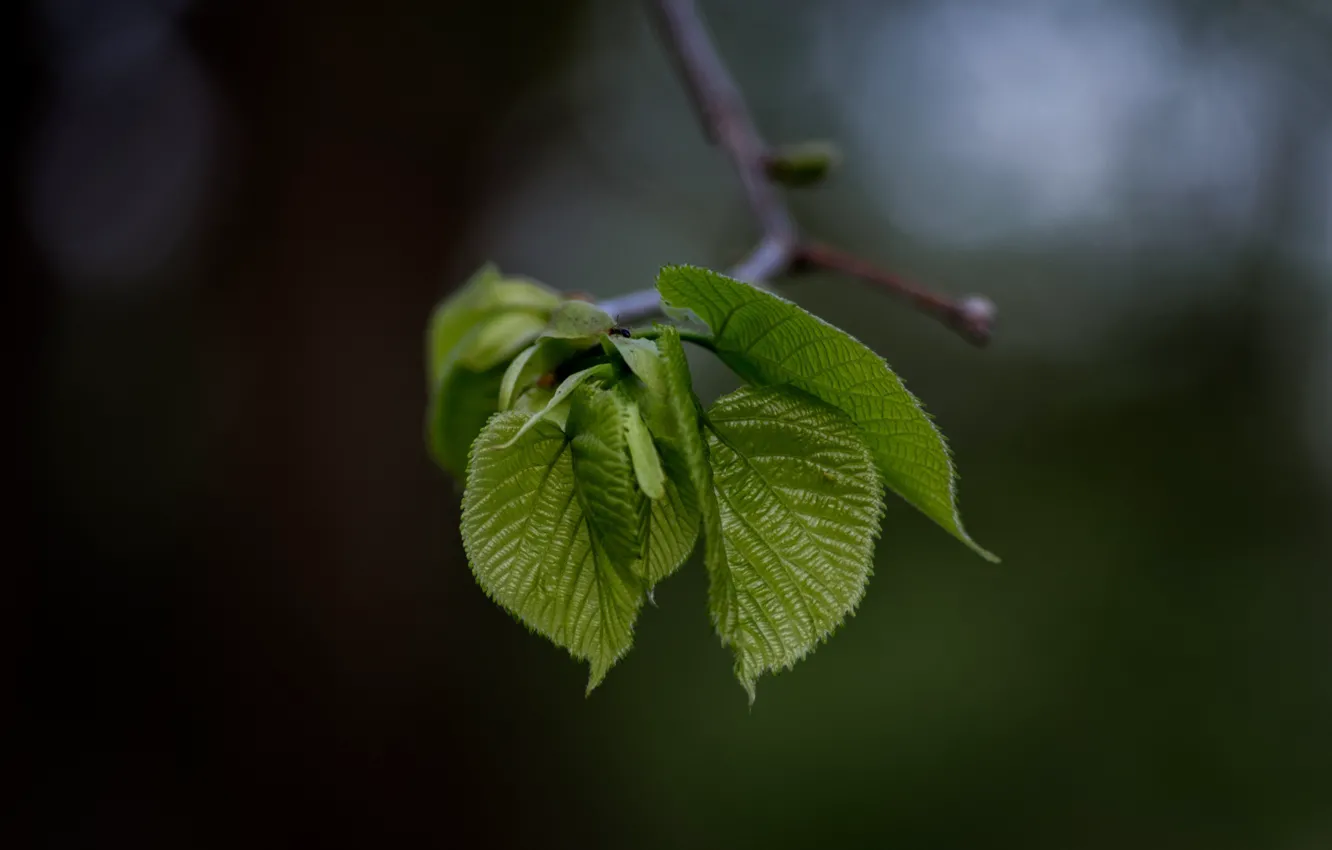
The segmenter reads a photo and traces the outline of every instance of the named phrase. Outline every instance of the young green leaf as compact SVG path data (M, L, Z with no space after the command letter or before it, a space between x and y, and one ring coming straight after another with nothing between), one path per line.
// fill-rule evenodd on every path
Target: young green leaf
M544 319L562 302L559 294L539 283L523 278L505 278L493 264L487 264L480 269L459 289L442 300L432 313L427 332L427 368L428 386L433 387L439 380L441 368L465 336L478 324L484 320L503 313L529 313Z
M433 458L448 473L461 480L465 471L469 447L489 417L496 412L496 399L503 369L498 367L480 373L460 367L448 370L446 377L432 393L428 401L426 423L428 447Z
M646 421L659 449L668 482L668 503L678 499L678 527L684 531L677 538L676 550L684 549L678 560L683 561L693 549L700 525L705 539L705 562L724 565L720 518L706 446L702 436L698 401L693 392L689 367L677 329L667 326L661 329L655 344L660 356L657 378L643 378L647 390L640 401ZM658 392L650 390L658 378L661 388ZM656 373L656 367L645 367Z
M538 340L538 344L531 345L519 352L508 365L502 378L498 400L499 410L506 411L512 408L514 402L528 386L535 384L545 372L538 369L541 364L535 364L529 369L529 364L538 353L539 343L543 340Z
M654 496L654 484L640 475L640 487L652 497L647 525L642 573L651 586L681 567L695 547L700 520L698 492L710 492L710 479L699 427L696 401L690 385L690 376L676 329L664 328L659 332L668 337L661 346L650 340L610 336L613 347L638 380L629 380L624 383L636 400L651 440L652 452L645 457L650 480L659 474L652 466L654 459L663 477L660 497ZM682 446L687 446L695 459L696 482ZM634 455L636 474L645 467ZM635 437L631 426L631 456Z
M635 488L635 475L629 451L627 432L629 419L637 416L637 411L623 394L615 390L583 385L574 392L565 430L571 442L574 473L578 495L592 535L613 563L629 568L641 558L643 550L642 532L648 507L646 498Z
M442 300L432 314L427 331L426 354L427 385L429 393L425 424L427 448L438 464L457 478L465 472L468 447L489 416L497 410L497 396L505 369L500 365L543 330L551 313L561 302L559 295L540 284L523 278L504 278L494 265L483 266L456 292Z
M613 368L608 364L600 364L577 372L566 378L557 388L544 407L527 421L513 437L515 442L539 422L551 415L583 382L595 378L608 378L613 375Z
M524 391L513 400L511 409L530 417L538 414L547 408L554 394L553 389L534 386ZM553 422L563 430L567 416L557 416L553 411L546 414L545 420Z
M498 268L488 262L475 272L470 279L457 290L441 300L432 312L428 325L426 345L428 386L433 388L440 376L440 369L454 356L454 348L485 314L476 307L477 292L501 277Z
M469 447L487 420L497 409L497 396L503 373L503 367L497 366L484 371L470 369L460 363L462 352L468 349L472 341L484 329L479 325L473 327L455 346L436 370L436 379L430 388L425 421L426 446L436 463L456 478L461 479L465 472Z
M787 301L721 275L697 267L664 267L657 281L664 302L694 311L712 329L717 353L727 365L753 385L793 386L844 411L860 428L888 486L982 556L994 561L998 559L973 541L964 530L957 505L953 464L944 438L883 359L849 335Z
M625 421L628 452L632 462L634 473L640 489L649 499L658 500L665 497L665 477L658 452L654 444L650 433L642 418L638 403L632 399L626 391L620 390L627 413Z
M662 498L649 501L649 509L644 529L643 556L637 569L650 591L655 585L675 572L688 558L695 548L699 525L699 515L691 500L687 500L674 479L667 477L664 482Z
M612 317L592 304L575 300L568 300L561 303L552 313L546 335L555 338L591 340L608 331L615 325Z
M499 410L510 409L517 398L543 376L551 372L577 352L577 348L568 340L543 337L517 355L505 373L499 394Z
M657 344L653 340L615 336L610 336L609 340L616 352L633 374L643 382L647 394L663 400L667 396L668 390L666 386L662 356ZM678 332L676 338L678 343Z
M526 312L510 312L497 314L478 323L475 332L467 335L468 344L461 349L459 363L464 367L477 371L484 371L509 360L514 354L530 344L544 329L546 322L542 315Z
M480 585L491 598L532 629L590 663L589 692L600 683L609 669L631 647L633 624L644 598L640 581L629 571L615 566L591 531L575 481L571 440L549 420L524 428L529 418L515 411L493 416L476 440L469 469L462 518L462 536L470 565Z
M765 672L788 668L807 654L852 612L864 593L883 510L882 485L872 456L855 424L841 411L788 387L743 388L717 401L707 413L708 439L725 549L725 564L709 563L711 578L710 608L722 640L736 652L736 674L753 701L755 680Z

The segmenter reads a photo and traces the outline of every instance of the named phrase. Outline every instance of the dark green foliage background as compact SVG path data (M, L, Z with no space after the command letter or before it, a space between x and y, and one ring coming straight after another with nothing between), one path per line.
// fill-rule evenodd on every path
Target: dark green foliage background
M641 618L632 653L588 700L583 666L516 625L475 586L458 538L459 496L421 449L421 330L440 292L488 258L561 287L604 295L646 285L663 262L726 263L754 236L723 163L707 150L640 17L598 6L527 2L516 9L411 0L385 0L368 16L363 3L196 3L182 26L237 131L219 142L224 164L195 241L133 286L69 288L26 234L15 252L21 461L18 551L32 553L13 593L26 759L19 826L60 846L580 846L1176 848L1279 850L1332 846L1332 493L1309 436L1307 390L1318 360L1327 286L1270 255L1273 239L1308 224L1293 197L1314 180L1269 163L1259 170L1261 228L1170 258L1116 243L1065 239L971 251L912 242L865 200L854 148L832 184L796 202L811 230L952 290L996 291L1003 319L993 348L979 353L922 317L846 281L812 279L781 291L881 352L934 414L957 452L967 529L1005 561L988 565L900 501L890 500L874 576L856 617L793 672L764 679L752 712L705 617L706 578L696 561L660 588ZM718 1L705 6L764 127L775 137L841 135L819 92L809 93L808 20ZM616 137L582 139L571 115L618 108L594 88L576 96L559 87L576 58L610 43L655 71L663 140L626 158ZM579 168L547 189L572 204L560 217L518 224L517 195L551 150L572 145ZM1285 26L1243 32L1275 68L1302 61L1314 29ZM24 44L29 141L50 91L41 39ZM627 199L643 238L607 238L616 222L577 205L593 190ZM1125 309L1075 356L1044 344L1110 303ZM1199 33L1229 5L1161 1L1162 18ZM730 386L702 355L695 383L706 400ZM817 13L853 23L867 8L847 1ZM728 223L722 232L692 225L709 208ZM1155 143L1149 123L1133 135L1147 156ZM1317 117L1295 110L1295 137ZM574 35L599 25L595 49Z

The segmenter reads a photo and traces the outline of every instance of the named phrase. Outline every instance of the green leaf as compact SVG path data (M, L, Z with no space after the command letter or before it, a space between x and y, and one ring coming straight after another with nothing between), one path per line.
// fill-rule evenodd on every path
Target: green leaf
M650 499L641 572L650 587L676 571L689 557L697 540L702 504L710 505L714 520L717 512L706 451L699 428L698 401L690 384L689 367L676 329L667 327L659 330L662 338L657 342L610 337L633 371L635 378L627 378L624 385L633 394L658 454L663 475L662 497ZM641 483L642 489L649 493L650 486ZM635 473L640 469L635 459ZM712 528L722 528L715 521Z
M462 339L485 314L474 306L477 291L488 286L500 277L498 267L488 263L477 270L470 279L457 290L441 300L432 312L427 329L427 370L428 386L433 387L438 381L442 367L452 358L456 360L454 350Z
M629 571L615 566L590 530L575 480L571 440L550 421L539 421L527 429L528 416L508 411L491 418L474 445L463 503L462 537L472 571L487 594L526 625L590 664L589 692L600 683L609 669L631 647L633 624L644 598L640 581Z
M457 291L441 301L432 314L427 331L426 357L428 398L425 426L427 449L438 464L457 478L464 474L469 446L488 417L498 409L498 394L505 371L501 364L543 330L550 314L561 302L559 295L540 284L526 279L502 276L494 265L485 265Z
M661 346L650 340L610 336L611 343L636 378L625 382L639 407L654 449L641 460L633 452L636 428L631 425L630 446L641 488L651 497L642 573L651 586L677 570L694 550L700 522L700 493L711 494L710 473L700 432L697 401L693 393L688 368L676 328L664 327L658 333L666 337ZM659 497L654 494L657 474L664 476Z
M654 348L659 356L655 359L640 359L635 374L642 378L642 390L639 396L640 407L659 453L666 478L664 499L651 502L644 573L651 585L674 572L693 551L701 524L706 536L705 557L712 561L723 556L720 523L706 447L701 434L698 402L694 394L687 360L676 328L662 327Z
M543 376L553 371L576 353L578 349L567 339L541 338L517 355L505 373L499 394L499 410L506 410L512 407L516 399Z
M568 300L561 303L551 315L547 336L566 339L593 339L610 330L614 325L612 317L592 304L576 300Z
M487 420L497 409L497 397L505 368L499 366L483 371L472 370L458 364L459 347L455 347L453 354L439 367L436 383L432 386L427 405L425 424L427 446L432 457L440 467L460 480L464 475L470 445Z
M427 329L427 384L432 387L438 382L441 368L465 336L481 321L504 312L527 312L545 319L562 302L558 293L534 281L515 277L505 278L492 263L481 267L460 289L441 300L433 312Z
M634 471L629 452L627 433L629 419L637 417L637 410L622 393L583 384L574 393L565 430L571 442L574 471L579 497L591 531L613 563L629 568L641 558L643 550L642 534L648 507L643 494L636 489Z
M537 314L525 312L500 313L477 324L476 334L468 336L469 342L461 351L460 364L476 371L485 371L507 360L537 337L546 325L545 319Z
M511 409L529 417L538 414L548 406L555 392L551 389L540 387L532 387L519 395L513 402ZM545 419L553 422L563 429L567 417L557 417L553 412L546 415Z
M641 491L650 499L657 500L664 497L665 477L660 458L649 431L641 416L639 405L625 392L623 398L627 411L625 420L627 445L635 476Z
M516 441L539 422L553 414L583 382L593 378L610 378L613 374L613 368L608 364L600 364L575 373L566 378L555 391L542 409L532 416L528 421L512 438Z
M699 514L692 497L688 499L675 478L665 477L663 484L663 496L659 499L649 500L647 517L643 534L643 554L638 569L649 590L662 580L674 573L688 558L695 546L699 527Z
M625 363L640 383L632 394L637 397L664 399L667 394L661 355L655 343L650 340L608 336L611 348ZM642 418L637 401L635 405L636 422L630 421L630 449L641 489L653 500L664 497L664 477L658 453L652 442L652 436Z
M765 672L788 668L807 654L852 612L864 593L883 510L882 485L872 456L855 424L842 412L799 391L784 387L741 389L717 401L707 413L708 439L725 549L725 564L709 563L711 575L710 609L723 642L734 649L737 675L753 701L755 680Z
M883 359L849 335L783 299L702 268L664 267L657 282L665 303L693 311L712 328L717 353L730 368L751 384L796 387L844 411L861 429L887 486L983 556L993 561L999 559L975 543L963 529L955 494L955 473L945 439Z
M629 338L612 335L609 339L616 352L633 374L644 383L647 393L663 399L668 393L665 378L661 352L655 342L649 339ZM678 332L676 338L678 343Z

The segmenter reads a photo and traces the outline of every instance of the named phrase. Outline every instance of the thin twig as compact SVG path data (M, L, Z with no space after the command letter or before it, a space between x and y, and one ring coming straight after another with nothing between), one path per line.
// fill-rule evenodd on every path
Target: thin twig
M959 300L947 297L881 268L857 256L825 244L806 242L798 248L793 270L816 269L840 272L905 298L923 312L933 315L977 345L985 345L991 337L996 309L992 301L981 296L970 296Z
M707 137L724 150L741 180L747 202L763 233L755 249L729 272L733 277L757 284L800 269L819 268L843 272L904 297L921 310L937 318L975 344L984 345L990 339L995 311L992 301L976 296L956 300L933 292L880 269L859 258L821 244L803 242L787 205L768 177L766 165L769 149L755 126L740 91L721 58L693 0L651 0L665 47L671 55L700 116ZM600 306L624 325L636 324L660 314L662 306L655 290L640 290L603 302Z

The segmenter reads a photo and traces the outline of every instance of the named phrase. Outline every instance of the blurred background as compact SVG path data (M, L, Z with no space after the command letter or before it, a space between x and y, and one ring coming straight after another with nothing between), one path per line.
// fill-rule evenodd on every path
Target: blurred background
M707 0L702 8L769 141L836 140L845 164L826 185L789 196L807 231L948 293L984 293L1000 305L999 333L980 351L899 303L840 277L802 277L779 290L875 347L925 401L956 449L968 528L1005 563L989 566L900 502L890 505L868 599L836 637L791 672L761 681L752 711L707 620L702 565L692 562L641 616L635 649L587 699L584 667L517 625L473 584L458 540L458 489L429 462L422 444L422 330L431 305L487 259L563 288L606 296L646 286L665 262L727 267L753 243L755 230L725 158L707 146L639 2L39 0L7 6L16 223L6 254L20 501L12 532L32 569L13 573L7 631L17 656L21 787L10 821L26 839L51 847L574 845L584 847L1331 848L1332 836L1332 4L1315 0L906 0L902 2ZM731 386L717 364L699 358L697 385L706 397Z

